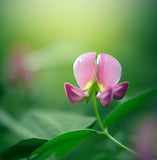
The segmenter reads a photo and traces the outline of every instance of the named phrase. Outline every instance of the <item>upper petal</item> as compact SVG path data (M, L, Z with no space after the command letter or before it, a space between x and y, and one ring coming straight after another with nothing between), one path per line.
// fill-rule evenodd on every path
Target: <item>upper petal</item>
M77 82L81 89L83 89L83 90L88 88L90 84L91 86L93 82L95 77L97 68L95 60L96 52L92 52L94 53L87 53L82 55L78 57L74 63L73 68L74 74Z
M113 57L107 54L99 54L98 57L97 61L98 65L97 78L98 84L102 92L104 90L112 87L116 84L117 84L120 79L121 75L121 66L119 62Z
M67 97L70 102L76 104L80 102L82 100L89 96L88 92L85 92L81 90L81 89L76 87L69 83L65 83L64 85L66 94Z
M124 97L126 93L129 86L129 82L124 82L122 83L121 83L113 87L113 98L118 100Z
M103 91L105 92L99 93L98 92L97 97L100 101L102 105L102 106L106 107L110 105L112 101L113 96L112 89L108 89L108 90Z

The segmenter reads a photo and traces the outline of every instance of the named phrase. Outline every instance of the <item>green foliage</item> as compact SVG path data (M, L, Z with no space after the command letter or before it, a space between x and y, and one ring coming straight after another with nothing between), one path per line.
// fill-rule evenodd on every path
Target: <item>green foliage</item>
M49 139L62 133L75 130L87 128L88 127L94 123L96 119L95 117L86 116L74 113L60 112L53 111L49 111L33 110L27 113L22 119L18 121L14 119L4 111L1 108L0 113L0 123L15 134L16 134L23 138L40 138Z
M3 160L14 160L22 158L26 158L27 157L36 149L42 145L46 142L47 142L47 140L39 139L27 139L29 140L25 140L21 141L14 145L5 149L1 150L0 151L0 159Z
M28 159L35 160L44 160L49 158L53 155L52 159L61 158L67 153L73 149L79 144L86 138L88 139L92 135L102 137L101 133L91 129L84 129L91 125L95 122L95 118L72 113L49 111L33 110L28 113L23 117L21 123L14 120L8 115L4 111L0 110L1 118L1 123L5 126L15 132L17 129L18 135L23 133L18 131L24 127L25 129L23 132L27 131L27 136L28 131L37 137L43 138L50 139L49 141L41 139L31 139L22 141L10 147L0 151L0 155L2 159L11 159L9 160L27 157ZM129 114L133 114L135 110L140 108L152 98L157 95L157 90L153 89L145 92L135 97L128 100L111 112L104 122L104 126L108 126L108 127L124 118ZM101 144L108 153L113 152L113 146L108 142L104 144ZM105 157L110 160L110 156L102 153L103 147L99 153L97 149L97 155L93 156L102 158ZM91 138L91 143L87 144L89 146L93 146L92 148L95 150L97 140L94 142ZM115 156L122 152L117 150L119 152L115 152ZM90 152L89 147L88 148L88 152ZM90 157L87 153L87 157ZM108 147L111 145L112 147ZM86 146L84 149L86 150ZM102 139L99 140L102 141Z
M27 115L22 118L22 123L26 128L30 130L39 138L44 138L49 139L63 133L72 131L86 128L93 124L96 120L96 118L95 117L87 116L70 112L65 112L49 111L35 110L31 110Z
M53 137L56 137L49 142L51 142L52 140L52 150L54 145L56 149L51 151L51 148L47 149L45 153L42 153L38 155L36 159L43 159L43 157L48 157L50 156L52 152L56 152L58 157L59 156L63 155L70 150L79 143L86 137L95 131L87 130L80 130L88 127L94 123L96 119L95 117L91 117L72 113L49 111L32 110L22 118L23 119L19 121L15 120L4 111L0 109L0 114L4 116L0 117L2 125L9 129L16 134L19 135L24 138L32 137L37 138L42 138L42 139L31 140L27 140L20 142L17 144L6 149L1 151L0 154L2 158L15 159L23 157L26 157L38 147L32 146L32 144L36 145L37 142L43 142L42 140L43 138L48 139L49 139ZM64 135L65 132L69 132ZM48 146L45 147L49 147L49 143L48 142ZM66 142L64 143L62 145L62 142ZM18 152L13 152L16 150ZM58 145L62 147L58 147L58 146ZM75 132L73 131L78 130ZM43 148L42 146L41 151ZM58 137L56 136L59 135Z
M36 154L39 153L41 153L45 151L47 154L47 152L49 153L50 152L51 154L55 153L55 156L58 157L62 156L69 151L75 146L80 143L83 139L93 134L96 134L96 131L92 130L77 130L79 131L74 131L70 132L60 135L59 136L54 138L43 145L34 151L30 156L31 157ZM49 157L49 154L48 155Z
M19 122L12 117L6 112L2 109L0 107L0 124L8 129L13 133L21 137L22 138L29 138L37 136L30 130L29 130Z
M139 109L141 107L147 102L155 96L157 96L157 89L152 89L138 95L133 98L128 100L122 104L109 114L109 115L105 120L103 125L106 126L110 126L112 124L117 122L125 117L130 113L133 113L134 110L138 108Z

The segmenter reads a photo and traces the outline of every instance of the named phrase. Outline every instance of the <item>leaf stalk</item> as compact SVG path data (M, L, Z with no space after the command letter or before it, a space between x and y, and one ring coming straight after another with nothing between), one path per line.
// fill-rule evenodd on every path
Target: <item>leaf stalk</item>
M132 150L121 143L109 134L107 127L105 129L101 121L97 107L96 100L96 91L94 91L93 94L93 100L95 112L99 125L102 130L102 132L101 133L108 137L108 138L118 145L124 149L128 151L134 155L137 156L137 154Z

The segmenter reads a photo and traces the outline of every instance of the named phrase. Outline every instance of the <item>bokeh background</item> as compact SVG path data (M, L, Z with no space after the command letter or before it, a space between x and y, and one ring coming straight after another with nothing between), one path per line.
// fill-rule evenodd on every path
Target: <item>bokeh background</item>
M72 67L75 60L81 54L89 52L108 53L118 59L122 66L123 71L120 82L129 81L130 85L126 98L133 96L144 90L157 87L157 47L156 43L157 33L156 27L157 11L156 7L157 3L155 0L121 0L117 1L111 0L35 0L8 0L0 1L0 108L13 118L18 119L24 116L28 111L33 109L54 110L67 111L90 115L95 115L90 101L87 105L83 103L76 105L70 104L65 96L64 87L64 83L67 82L77 85L73 73ZM11 133L3 124L1 119L0 130L0 148L13 144L19 140L19 137ZM19 66L23 69L18 69Z

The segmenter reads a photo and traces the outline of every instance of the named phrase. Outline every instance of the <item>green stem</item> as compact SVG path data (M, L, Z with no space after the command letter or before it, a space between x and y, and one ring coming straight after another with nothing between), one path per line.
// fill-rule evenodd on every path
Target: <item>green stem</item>
M96 101L96 94L94 90L93 96L94 102L94 106L95 112L99 125L104 132L105 130L101 121L98 111Z
M99 113L97 108L96 99L96 94L95 90L93 94L94 106L95 112L99 125L101 128L103 132L101 132L105 135L111 140L115 143L123 148L136 156L137 156L137 154L129 148L124 145L117 140L109 134L107 128L104 128L100 118Z
M118 141L113 137L109 134L107 129L106 127L104 134L110 139L118 145L125 149L136 156L137 156L137 154L129 148L124 145Z

